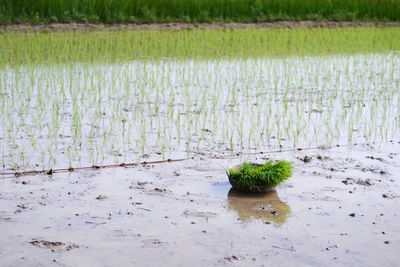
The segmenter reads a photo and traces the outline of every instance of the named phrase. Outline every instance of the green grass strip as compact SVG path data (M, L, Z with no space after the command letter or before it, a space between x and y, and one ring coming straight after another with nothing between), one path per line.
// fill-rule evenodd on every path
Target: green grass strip
M60 23L81 22L104 23L158 23L178 21L183 22L211 22L222 21L249 22L291 20L323 20L346 21L400 21L400 1L396 0L0 0L0 24L26 23L31 24L62 22Z

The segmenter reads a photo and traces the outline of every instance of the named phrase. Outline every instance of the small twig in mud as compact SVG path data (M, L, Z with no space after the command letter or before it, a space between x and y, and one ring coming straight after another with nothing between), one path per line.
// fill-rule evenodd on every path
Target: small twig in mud
M148 209L139 207L137 209L143 210L149 212L152 210Z
M175 162L187 160L190 158L184 158L182 159L171 159L156 161L146 161L138 163L122 163L118 164L102 165L97 165L80 167L72 168L71 167L67 168L44 170L38 171L40 170L35 170L16 172L8 172L0 173L0 176L7 175L12 175L16 177L25 175L46 174L51 175L55 173L60 173L71 172L76 170L95 169L113 168L122 167L136 166L143 165L157 164L171 162Z
M194 158L190 157L187 158L175 159L171 159L155 161L145 161L137 163L125 163L105 165L96 165L80 167L72 168L74 167L56 169L42 170L41 171L37 170L6 172L0 173L0 176L11 176L9 177L3 177L3 179L6 178L16 177L26 175L46 174L51 175L56 173L60 173L71 172L76 170L95 169L111 168L124 167L144 165L157 164L171 162L176 162L189 160ZM220 158L228 158L237 156L265 154L276 153L289 152L311 150L330 149L336 147L347 147L361 145L368 145L371 143L355 143L353 144L341 145L339 144L327 146L321 146L306 148L301 148L283 149L271 151L263 151L248 153L233 153L235 154L221 156ZM387 142L371 142L374 144L392 143L393 141Z

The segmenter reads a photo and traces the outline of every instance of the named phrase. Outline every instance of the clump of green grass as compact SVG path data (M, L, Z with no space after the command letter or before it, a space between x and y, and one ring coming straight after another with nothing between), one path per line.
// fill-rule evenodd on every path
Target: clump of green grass
M230 178L235 180L240 187L244 188L248 188L252 190L257 187L261 187L276 186L282 182L288 179L292 174L292 164L286 161L281 161L274 163L271 161L269 161L262 165L245 162L238 170L232 169L228 169L228 174Z

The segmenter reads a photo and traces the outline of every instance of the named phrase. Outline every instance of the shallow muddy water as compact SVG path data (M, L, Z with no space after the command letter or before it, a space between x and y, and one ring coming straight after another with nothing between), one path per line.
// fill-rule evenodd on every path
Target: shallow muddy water
M400 110L400 54L396 51L382 54L342 55L315 57L255 58L251 59L181 60L169 59L132 61L116 64L90 64L78 63L0 66L0 155L2 164L0 182L0 266L89 266L176 266L209 266L233 264L239 266L331 266L395 266L400 245L399 205L400 197ZM266 194L246 195L232 190L226 175L227 168L246 161L262 162L269 160L289 160L294 163L293 177L275 190ZM179 162L106 169L95 169L31 176L6 176L5 172L98 165L102 164L169 159L186 158Z
M151 265L156 266L177 265L212 266L227 265L274 266L279 265L314 266L396 266L400 244L399 218L400 190L400 145L393 143L388 145L376 144L252 156L241 156L229 159L216 159L198 156L187 161L146 166L98 170L39 176L5 177L0 180L0 231L2 235L0 242L0 257L2 266L36 266L40 265L69 266ZM262 163L265 157L290 160L295 164L293 177L270 194L247 196L233 191L229 185L225 169L246 160ZM309 158L309 162L304 162L305 155Z
M161 159L192 156L198 154L211 154L218 156L224 154L251 151L269 151L282 148L305 147L335 144L364 143L397 139L400 135L400 118L399 113L400 55L396 52L382 54L340 55L322 57L197 60L182 61L171 59L155 61L129 61L119 64L94 64L70 63L63 65L48 64L6 67L0 68L0 152L3 169L45 169L137 161L143 159Z

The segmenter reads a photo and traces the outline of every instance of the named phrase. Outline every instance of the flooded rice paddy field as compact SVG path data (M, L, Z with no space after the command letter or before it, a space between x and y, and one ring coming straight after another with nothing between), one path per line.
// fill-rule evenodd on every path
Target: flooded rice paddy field
M339 53L322 56L247 56L181 59L168 57L131 59L99 62L67 61L63 63L18 61L0 64L0 154L2 166L0 178L0 262L2 266L33 266L48 265L71 266L150 265L154 266L179 265L212 266L216 265L259 266L293 265L392 266L397 265L397 252L400 247L399 217L400 175L400 55L397 50L353 54ZM243 195L230 188L225 169L245 161L263 162L270 160L289 160L294 164L293 177L269 194ZM14 176L14 172L162 160L183 159L184 161L100 169L78 170L62 173Z
M83 64L6 66L0 69L1 124L0 133L2 166L8 170L23 170L27 168L44 169L139 161L144 158L163 159L201 154L218 155L225 153L234 153L268 151L273 149L387 141L398 139L400 131L399 93L400 79L400 54L396 52L378 54L342 55L318 57L259 58L255 59L180 60L136 61L117 64Z

